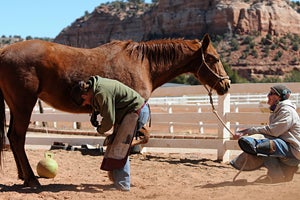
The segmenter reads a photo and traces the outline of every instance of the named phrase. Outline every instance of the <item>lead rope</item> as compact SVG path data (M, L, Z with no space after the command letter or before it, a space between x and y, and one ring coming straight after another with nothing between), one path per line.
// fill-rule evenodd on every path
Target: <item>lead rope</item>
M215 86L218 82L218 80L213 87L209 90L205 84L204 86L208 93L210 99L210 103L212 107L212 111L216 116L229 133L233 136L234 136L234 133L227 127L225 123L219 115L213 104L212 91ZM210 67L207 67L207 64L205 60L205 57L202 49L201 47L202 54L202 62L200 66L197 71L196 76L200 73L200 70L204 64L206 66L210 72L219 78L219 80L222 80L230 77L221 77L213 71L212 71ZM246 158L244 163L242 167L239 171L235 176L233 179L233 182L235 182L238 175L242 172L246 165L248 159L248 155L246 155ZM199 76L198 79L200 80ZM200 45L201 46L201 42Z
M223 125L232 136L234 136L234 133L227 127L225 123L219 115L216 109L215 108L214 104L213 103L212 93L211 90L213 89L209 90L206 85L204 85L206 89L208 92L209 97L210 99L210 103L212 107L212 111Z
M208 92L208 93L210 99L210 103L212 107L212 111L223 125L232 136L234 136L234 133L227 127L225 123L219 115L217 111L214 106L213 101L212 94L211 90L213 89L209 90L206 85L204 85L206 89ZM241 168L235 176L234 175L233 182L237 181L236 180L236 179L239 175L244 169L248 160L248 155L246 154L245 162L243 164Z
M244 169L248 160L248 155L246 154L245 162L243 164L241 168L240 170L239 168L239 170L235 176L234 175L233 182L237 181L236 180L236 179Z

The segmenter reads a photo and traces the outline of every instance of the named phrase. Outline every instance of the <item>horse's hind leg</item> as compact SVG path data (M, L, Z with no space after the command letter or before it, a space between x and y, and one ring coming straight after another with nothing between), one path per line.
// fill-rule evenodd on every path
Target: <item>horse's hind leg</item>
M18 170L19 178L24 179L24 186L35 187L41 186L34 174L30 166L27 156L25 152L25 145L26 133L30 120L32 109L35 103L35 101L30 102L29 103L27 99L26 103L24 102L22 109L17 109L11 108L11 115L12 117L10 123L10 127L7 135L10 143L11 148L13 152Z
M133 139L131 146L135 146L140 144L144 144L148 143L148 142L150 138L150 134L148 130L144 127L142 127L139 131L138 129L138 134L139 140Z
M17 155L14 150L14 148L11 148L14 156L17 167L18 173L18 178L24 180L23 172L22 172L20 163L19 163L17 159ZM10 120L8 132L7 134L8 138L11 138L13 126L12 127L13 123L13 114L10 114Z

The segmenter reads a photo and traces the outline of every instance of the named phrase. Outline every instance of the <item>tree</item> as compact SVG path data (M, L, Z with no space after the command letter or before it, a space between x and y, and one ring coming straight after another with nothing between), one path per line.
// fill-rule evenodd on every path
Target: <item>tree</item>
M299 82L300 80L300 72L297 70L293 70L293 71L288 74L290 75L288 75L284 78L284 82Z
M141 4L146 2L143 0L126 0L130 3L137 4Z
M230 66L226 63L222 62L223 66L229 77L232 83L247 83L248 81L244 78L242 78L242 77L238 75L237 71L233 71Z

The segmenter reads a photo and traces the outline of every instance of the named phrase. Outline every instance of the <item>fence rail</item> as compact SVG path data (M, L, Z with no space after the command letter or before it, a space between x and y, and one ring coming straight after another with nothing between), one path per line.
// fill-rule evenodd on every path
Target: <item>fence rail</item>
M236 141L230 140L230 133L217 118L212 111L208 96L203 86L185 86L181 87L176 87L160 88L154 92L149 101L152 111L151 118L152 126L151 131L152 137L146 147L161 147L188 148L217 149L217 158L227 162L230 155L230 150L235 150L239 149ZM213 99L217 112L228 128L233 131L239 128L267 124L269 115L266 100L266 94L269 90L272 84L236 84L232 86L229 94L221 96L214 95ZM32 115L31 121L41 124L41 122L53 123L53 128L57 127L56 123L67 122L71 123L75 126L78 122L87 123L90 128L89 119L89 114L74 114L61 112L46 106L41 114L37 103ZM294 92L290 98L296 105L300 105L300 96L297 83L284 83ZM188 140L185 138L197 138L194 140ZM9 112L7 109L7 114L9 117Z

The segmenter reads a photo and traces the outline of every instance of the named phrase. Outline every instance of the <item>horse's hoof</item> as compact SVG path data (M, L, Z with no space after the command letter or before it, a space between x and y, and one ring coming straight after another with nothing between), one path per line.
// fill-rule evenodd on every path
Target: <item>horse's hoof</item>
M18 175L18 178L21 180L25 180L23 176L24 175Z
M25 180L23 185L25 186L23 187L29 187L33 189L37 189L41 187L41 185L37 179L35 177L34 179L28 180L27 181Z
M112 171L108 171L108 177L110 181L114 182L113 172Z

